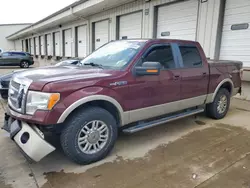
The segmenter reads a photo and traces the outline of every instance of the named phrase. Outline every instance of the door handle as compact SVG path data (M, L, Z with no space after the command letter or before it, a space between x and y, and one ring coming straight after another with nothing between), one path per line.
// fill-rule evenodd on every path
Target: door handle
M180 75L174 75L173 78L174 76L174 80L178 80L180 77Z
M208 74L205 72L203 72L202 75L204 77Z

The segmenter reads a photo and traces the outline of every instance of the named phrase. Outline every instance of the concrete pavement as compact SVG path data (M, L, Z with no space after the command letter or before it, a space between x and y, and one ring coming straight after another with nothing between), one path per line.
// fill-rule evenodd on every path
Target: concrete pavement
M80 166L71 162L65 157L60 149L45 158L40 163L29 164L21 154L13 142L9 140L8 135L4 132L0 130L0 167L1 171L0 188L24 188L28 187L57 188L80 187L78 188L93 187L141 187L145 188L158 187L184 188L199 187L218 187L222 188L249 187L250 183L249 175L250 169L250 128L249 124L250 106L247 102L236 99L233 99L231 108L229 114L225 119L217 121L212 120L200 115L196 118L192 117L187 118L137 133L133 135L121 135L119 138L114 150L109 157L95 164L84 166ZM52 141L54 145L58 145L57 141Z
M137 187L150 188L154 187L185 188L249 188L250 186L250 118L250 102L233 98L230 110L225 119L217 121L207 118L202 114L195 117L191 117L180 120L137 133L132 135L120 135L113 151L106 159L91 165L81 166L73 163L66 158L61 150L57 137L51 137L50 140L58 149L38 163L29 164L14 143L10 140L7 133L0 129L0 188L78 188L100 187L111 188L122 188ZM1 100L0 107L0 124L3 124L3 120L6 103ZM3 68L0 72L7 72L11 70ZM245 89L244 91L247 95L250 91ZM247 82L244 85L248 88Z

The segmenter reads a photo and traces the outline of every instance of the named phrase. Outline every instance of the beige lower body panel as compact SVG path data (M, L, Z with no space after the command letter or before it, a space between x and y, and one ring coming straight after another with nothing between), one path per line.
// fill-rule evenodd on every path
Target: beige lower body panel
M182 100L154 106L140 109L136 110L128 111L130 112L125 112L126 116L128 116L129 117L125 125L130 123L139 121L155 117L171 113L175 112L189 108L202 105L206 103L205 102L207 97L207 95L202 95L202 96L186 99Z
M22 123L22 129L15 135L14 140L24 153L33 160L37 162L39 161L47 155L55 150L55 147L54 147L47 142L46 142L42 136L39 132L38 128L34 127L36 126L33 127L24 122L20 122ZM23 134L29 135L29 138L26 143L23 143L21 137L22 139Z

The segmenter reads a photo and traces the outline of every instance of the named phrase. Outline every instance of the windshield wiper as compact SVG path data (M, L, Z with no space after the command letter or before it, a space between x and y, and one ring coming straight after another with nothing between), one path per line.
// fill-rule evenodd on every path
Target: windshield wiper
M92 62L90 63L86 63L82 65L89 65L95 67L102 68L103 70L103 65L99 64L97 64Z

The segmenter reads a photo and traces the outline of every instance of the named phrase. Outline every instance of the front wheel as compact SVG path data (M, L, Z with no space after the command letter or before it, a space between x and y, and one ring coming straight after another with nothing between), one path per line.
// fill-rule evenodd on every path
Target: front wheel
M206 112L207 116L208 116L214 119L221 119L225 117L229 109L230 103L230 94L228 90L224 88L223 88L221 89L220 89L214 99L213 103L207 105L206 108Z
M23 68L29 68L29 63L27 61L23 61L20 63L20 67Z
M115 143L117 136L117 124L113 116L109 112L104 109L97 107L91 107L86 109L80 110L71 116L67 122L63 131L62 132L60 137L62 148L65 153L70 159L79 164L89 164L93 162L98 161L102 159L107 156L112 149Z

